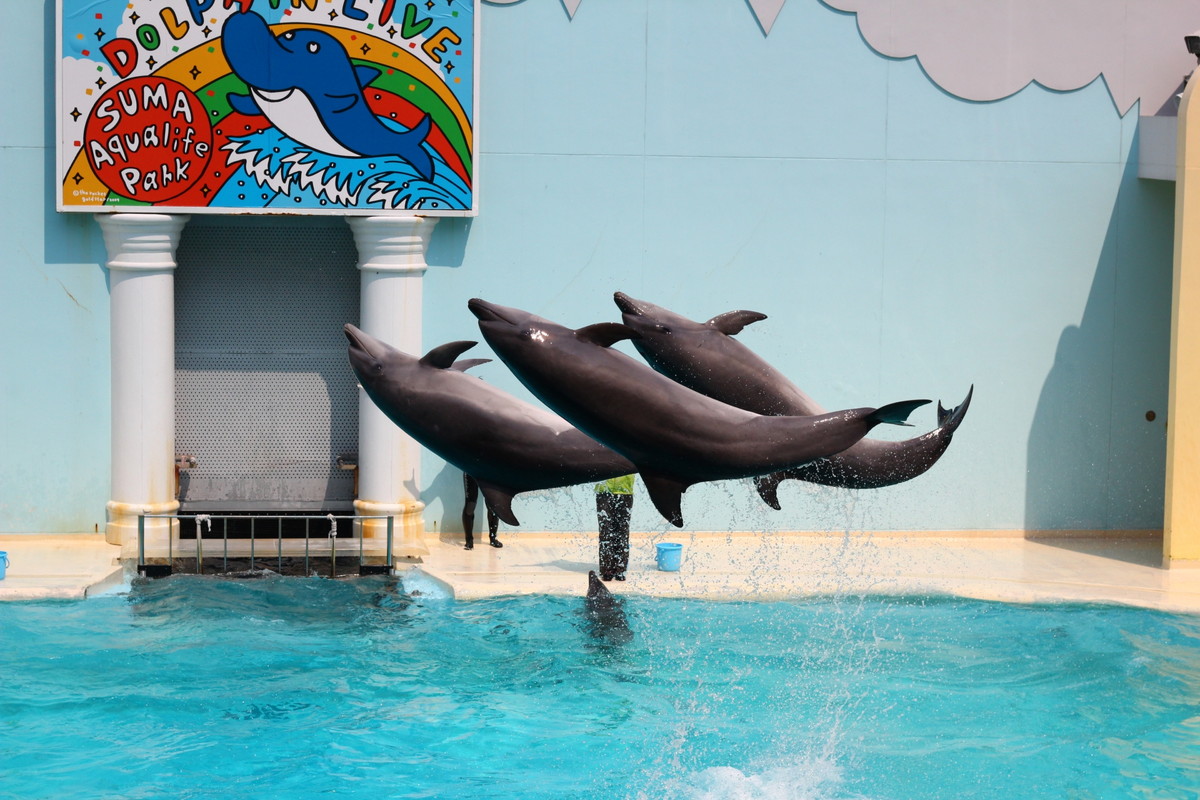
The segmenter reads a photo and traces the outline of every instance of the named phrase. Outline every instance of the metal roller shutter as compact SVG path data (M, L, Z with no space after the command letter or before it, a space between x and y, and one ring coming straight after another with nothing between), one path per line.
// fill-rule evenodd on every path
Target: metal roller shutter
M196 465L180 474L181 512L344 512L353 509L354 472L337 467L337 457L356 453L358 432L356 381L348 364L342 324L359 320L359 281L356 252L349 227L341 223L281 220L188 223L178 249L175 291L176 335L175 452L196 458Z

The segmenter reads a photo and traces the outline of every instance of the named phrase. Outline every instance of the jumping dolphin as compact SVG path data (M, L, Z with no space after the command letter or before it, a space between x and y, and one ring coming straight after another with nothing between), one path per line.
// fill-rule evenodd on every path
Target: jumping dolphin
M249 115L265 115L275 127L293 140L326 154L359 158L395 156L407 162L427 181L433 178L433 161L422 145L432 126L428 113L410 130L401 132L387 126L367 106L362 89L381 72L363 65L355 66L341 43L331 35L317 29L295 28L275 36L263 18L255 13L247 11L232 13L224 22L221 39L224 54L234 74L249 86L249 94L228 93L227 98L234 111Z
M658 511L672 524L682 528L681 495L691 485L706 481L750 477L804 464L848 448L879 423L903 424L909 413L929 400L904 401L879 408L858 408L815 416L787 417L759 415L716 401L677 383L610 346L617 341L636 335L629 327L615 323L602 323L575 330L523 311L473 299L468 304L488 344L533 394L584 432L634 462Z
M612 594L608 588L603 584L595 571L589 571L588 576L589 584L585 604L585 613L590 625L590 633L594 638L618 645L626 644L634 638L624 611L622 599Z
M520 525L510 507L514 495L522 492L599 481L635 472L634 464L583 434L557 416L518 399L489 384L465 374L465 370L491 359L454 360L476 342L455 341L434 348L420 360L400 351L346 323L350 362L366 394L389 418L415 440L476 480L488 506L504 523Z
M759 414L806 416L826 413L818 403L755 353L733 338L747 325L766 318L761 312L729 311L701 324L661 307L617 292L613 298L621 311L623 323L638 333L631 343L655 370L690 388L715 399ZM948 411L938 402L938 428L924 435L904 441L863 439L846 450L802 466L756 478L756 486L762 499L778 511L777 486L788 477L819 484L857 489L886 487L906 481L926 472L944 453L969 407L973 391L973 386L961 405Z

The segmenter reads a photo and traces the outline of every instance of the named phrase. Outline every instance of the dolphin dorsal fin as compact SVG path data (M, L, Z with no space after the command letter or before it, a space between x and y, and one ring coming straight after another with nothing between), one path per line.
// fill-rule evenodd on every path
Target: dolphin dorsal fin
M354 67L355 73L361 87L366 87L382 73L379 69L359 64Z
M486 507L492 511L498 518L507 524L514 526L519 526L519 522L513 513L511 507L514 494L513 490L477 480L478 485L484 497Z
M767 315L758 312L745 310L734 310L719 315L709 320L706 324L727 335L732 336L738 334L749 324L766 319Z
M431 349L427 354L420 359L420 364L441 369L452 368L456 358L464 352L478 343L474 341L454 341Z
M672 479L652 473L648 474L644 471L640 473L646 486L651 499L656 508L664 518L676 527L683 527L681 507L682 494L688 487L684 484Z
M620 323L605 322L590 325L575 331L577 338L604 347L608 347L621 340L641 338L632 328Z
M477 358L475 359L467 359L456 361L451 365L450 369L462 372L464 372L472 368L492 361L492 359L486 358Z

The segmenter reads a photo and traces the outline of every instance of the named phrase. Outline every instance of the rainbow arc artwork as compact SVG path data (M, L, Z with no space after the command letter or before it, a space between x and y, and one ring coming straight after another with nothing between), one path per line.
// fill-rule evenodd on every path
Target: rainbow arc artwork
M57 100L59 210L102 212L158 209L173 212L469 215L475 212L474 179L478 20L473 0L182 0L59 0Z

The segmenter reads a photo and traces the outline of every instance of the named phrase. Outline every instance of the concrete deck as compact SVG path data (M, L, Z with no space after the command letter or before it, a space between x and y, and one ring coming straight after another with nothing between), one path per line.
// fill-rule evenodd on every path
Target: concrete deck
M120 548L107 543L103 534L16 534L0 536L0 551L6 551L10 562L5 579L0 581L0 600L79 599L120 586L124 579L123 570L119 562Z
M1200 569L1184 567L1162 568L1162 536L1150 533L1028 538L1022 534L841 534L634 533L627 581L608 583L614 593L718 599L773 599L843 593L947 595L1012 602L1074 601L1120 604L1200 614ZM583 594L588 570L596 568L596 536L501 533L504 549L493 549L477 536L474 551L462 550L460 535L427 540L430 552L416 568L449 587L458 598L527 593ZM657 571L653 545L661 540L684 544L681 571L674 573Z
M608 584L615 593L699 598L764 600L842 593L949 595L1013 602L1075 601L1120 604L1200 614L1200 568L1161 568L1161 536L1153 533L1030 537L1015 533L911 534L852 534L633 533L628 580ZM493 549L479 535L474 551L464 551L459 534L428 535L429 554L417 559L399 559L398 569L437 582L459 599L523 593L584 594L587 570L596 568L596 535L502 532L503 549ZM8 550L12 564L0 586L0 600L80 598L120 586L127 577L117 561L118 548L105 543L102 534L70 536L0 535L0 550ZM671 540L684 545L680 572L660 572L655 566L654 543Z

